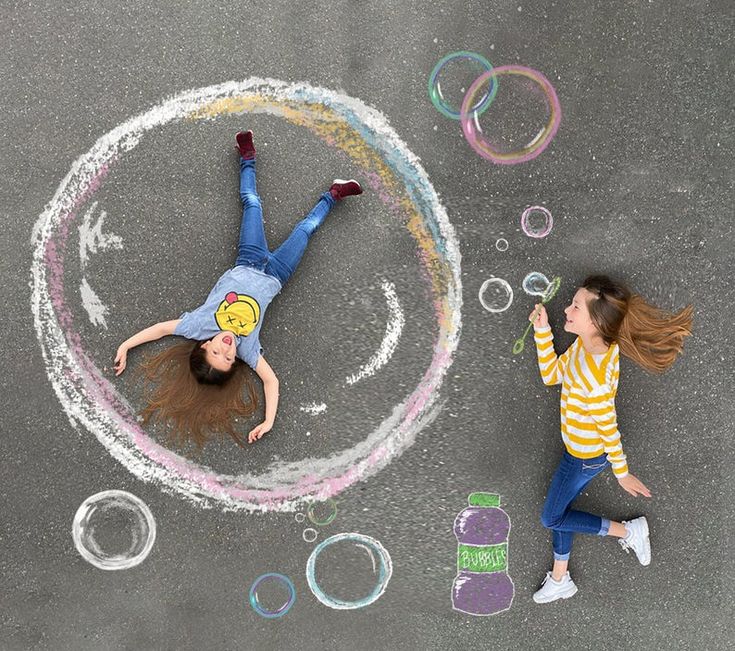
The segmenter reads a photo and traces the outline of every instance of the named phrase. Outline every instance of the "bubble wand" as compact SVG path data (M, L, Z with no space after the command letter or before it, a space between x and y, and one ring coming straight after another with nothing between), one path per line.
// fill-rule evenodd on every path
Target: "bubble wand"
M524 350L525 344L525 339L530 331L540 312L540 305L535 311L532 318L523 335L514 342L512 350L513 354L519 354ZM542 306L551 300L556 294L560 286L561 280L561 276L556 276L549 284L542 295L541 305Z

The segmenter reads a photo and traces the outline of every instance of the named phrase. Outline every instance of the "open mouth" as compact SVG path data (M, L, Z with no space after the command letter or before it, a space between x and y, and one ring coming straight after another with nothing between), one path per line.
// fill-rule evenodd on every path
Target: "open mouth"
M232 343L232 339L230 335L223 337L223 341L226 345L230 346Z

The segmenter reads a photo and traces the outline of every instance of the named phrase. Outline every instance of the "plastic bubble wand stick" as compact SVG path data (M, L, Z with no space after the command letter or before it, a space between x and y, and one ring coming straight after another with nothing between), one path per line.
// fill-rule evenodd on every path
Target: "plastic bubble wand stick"
M519 354L524 350L525 340L540 312L540 307L536 309L536 310L531 321L522 336L514 342L512 350L513 354ZM556 294L560 286L561 280L561 276L556 276L549 284L543 294L542 297L541 305L543 305L550 301Z

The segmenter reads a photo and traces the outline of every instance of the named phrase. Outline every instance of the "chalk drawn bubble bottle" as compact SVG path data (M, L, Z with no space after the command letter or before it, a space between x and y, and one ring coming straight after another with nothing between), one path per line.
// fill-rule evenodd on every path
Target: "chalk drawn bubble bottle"
M454 533L458 541L458 572L453 584L452 597L452 609L473 615L492 615L510 608L514 594L514 585L507 573L508 536L510 528L510 518L500 507L499 495L477 491L468 496L469 506L458 514L454 523Z

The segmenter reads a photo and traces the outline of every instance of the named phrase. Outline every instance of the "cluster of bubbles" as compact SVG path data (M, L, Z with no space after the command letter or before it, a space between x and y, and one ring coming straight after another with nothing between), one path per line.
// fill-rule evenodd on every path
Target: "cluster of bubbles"
M482 55L467 51L459 51L448 54L439 60L429 76L428 87L429 96L436 109L446 117L460 122L463 133L468 143L479 155L496 164L517 164L533 159L543 152L556 134L561 120L561 107L554 88L543 74L526 66L510 65L495 67Z
M72 535L76 548L85 560L102 570L119 570L133 567L141 563L150 553L156 537L156 523L148 506L137 496L123 490L107 490L91 496L84 501L75 514L72 527ZM307 584L317 599L328 607L341 610L362 608L376 601L384 593L392 574L392 558L378 540L360 533L341 533L329 537L316 546L309 556L306 567ZM296 589L294 583L286 574L269 572L256 577L249 590L249 604L257 614L268 619L280 618L289 612L296 600ZM308 521L317 527L325 526L333 522L337 514L337 503L331 498L325 501L309 503L306 513L296 513L296 522ZM317 530L309 526L303 533L304 541L316 542Z
M334 609L357 609L371 604L383 594L392 574L392 564L390 556L380 542L369 536L358 533L341 533L326 538L313 549L307 562L306 571L307 584L314 595L322 604ZM271 619L282 617L291 609L296 599L296 591L293 581L284 574L269 572L258 577L252 584L249 594L250 605L256 613L263 617ZM309 502L305 512L296 513L294 517L299 524L308 522L315 526L305 528L302 533L303 540L312 544L318 537L317 527L327 526L333 522L337 515L338 509L336 501L330 498L323 501Z

